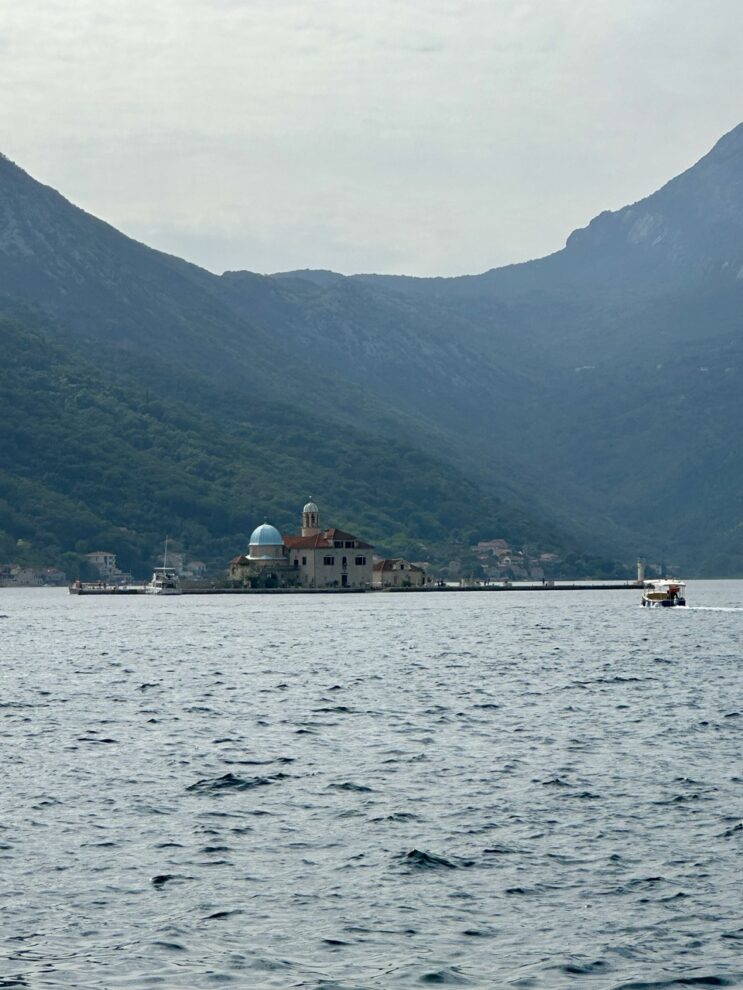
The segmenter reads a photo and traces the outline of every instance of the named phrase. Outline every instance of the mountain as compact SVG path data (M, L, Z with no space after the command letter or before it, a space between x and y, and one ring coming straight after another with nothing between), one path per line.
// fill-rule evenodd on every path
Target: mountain
M2 354L0 382L0 555L65 565L74 574L82 553L102 545L117 552L123 565L143 575L165 533L217 570L246 545L251 528L267 516L286 531L296 529L298 508L311 492L321 502L326 520L363 534L382 550L440 562L467 557L470 541L501 532L517 544L534 543L545 549L575 548L569 539L479 485L441 456L439 437L422 422L391 409L319 358L312 343L293 340L281 321L289 323L295 302L285 302L270 279L245 275L236 281L257 283L256 298L248 313L240 313L230 281L140 245L80 210L3 158L0 162L0 299ZM309 312L309 300L300 292L299 307Z
M564 249L544 259L451 280L357 275L353 281L411 305L436 306L439 320L476 327L478 347L485 343L491 365L499 365L503 354L523 353L519 386L500 394L512 415L502 409L484 425L474 417L465 441L478 440L481 466L496 456L509 465L530 509L578 529L589 542L601 533L610 545L679 561L684 567L710 574L743 573L743 463L739 425L743 411L743 124L723 137L698 163L640 202L602 215L569 236ZM546 490L546 496L529 498L529 488ZM520 469L526 451L527 473Z
M0 559L26 558L62 564L75 575L83 553L102 546L116 553L123 565L144 577L165 533L216 572L246 546L251 529L267 516L286 532L294 532L308 491L327 493L322 505L325 519L368 536L382 553L402 552L441 563L453 556L466 559L469 542L487 536L492 526L518 544L537 539L544 548L560 546L555 534L489 494L445 464L407 445L300 414L282 403L253 404L249 419L228 413L237 396L194 374L185 379L164 366L148 370L132 361L112 372L81 352L10 320L0 318L3 357L0 375ZM164 399L155 385L164 381L171 396L180 388L182 400Z
M671 560L691 574L743 574L743 460L740 440L743 296L743 124L727 135L698 163L639 203L602 215L569 237L563 250L542 259L466 277L435 279L299 271L268 276L233 271L220 277L145 247L82 212L5 160L0 160L0 311L87 362L124 388L146 388L223 431L230 421L271 426L269 411L280 407L296 428L329 438L340 431L345 451L379 443L378 451L401 445L450 482L446 502L459 505L467 484L477 507L461 528L496 537L500 526L525 538L629 560L638 553ZM411 472L391 469L387 520L401 538L422 539L431 503L428 481L416 485L418 513L395 510L395 484L405 487ZM282 441L264 434L264 454L279 457ZM343 511L354 511L344 477Z
M445 279L420 279L402 276L355 276L362 280L394 287L395 291L428 296L434 291L439 301L456 297L515 300L532 293L578 293L582 297L641 290L651 295L688 285L688 281L730 283L740 279L743 256L743 122L719 140L707 155L654 193L617 211L605 211L569 236L564 248L545 258L491 270L483 274Z

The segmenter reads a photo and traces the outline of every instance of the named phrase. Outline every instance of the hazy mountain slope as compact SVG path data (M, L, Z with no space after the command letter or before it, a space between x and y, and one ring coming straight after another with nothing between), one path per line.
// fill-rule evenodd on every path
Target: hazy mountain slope
M234 272L220 278L130 241L40 186L10 163L0 161L0 310L46 318L49 330L77 343L95 340L99 359L113 367L116 351L159 362L175 371L162 388L196 371L215 386L208 398L196 390L192 405L200 413L230 394L230 410L249 417L256 403L280 401L306 418L412 443L521 505L521 510L568 530L591 546L623 554L667 555L693 571L743 573L739 542L743 473L738 436L743 408L741 374L743 294L743 125L724 137L700 162L641 202L601 216L569 238L565 248L548 258L458 279L420 279L304 271L269 277Z
M250 367L252 392L274 397L281 384L280 368L290 363L275 335L255 327L246 316L239 317L222 304L209 289L216 277L198 267L145 247L69 203L58 192L37 182L7 159L0 157L0 291L6 313L16 305L44 320L49 332L56 332L64 339L86 340L90 346L106 345L113 348L158 356L175 365L195 367L239 384Z
M546 472L542 460L532 455L527 410L542 410L544 392L552 371L539 352L514 331L520 320L508 307L490 305L487 320L478 312L457 313L433 300L400 296L395 291L329 273L300 272L265 279L248 273L226 273L222 278L226 298L239 311L262 324L279 326L284 343L326 373L337 374L380 400L393 419L383 423L377 413L374 425L387 435L406 435L436 455L445 457L498 494L531 513L535 519L551 519L564 531L596 552L633 553L632 532L620 524L585 525L582 516L576 516L574 496L555 491L552 472Z
M645 199L614 212L606 211L568 237L565 248L546 258L493 270L480 275L445 279L417 279L383 276L355 276L365 284L383 287L402 296L435 300L440 307L478 319L489 328L498 324L499 340L504 336L504 323L496 314L509 312L508 327L525 345L541 352L551 368L633 357L633 348L642 346L648 354L661 355L678 331L704 348L710 323L700 303L709 304L720 314L714 298L734 294L743 282L743 127L742 123L725 136L701 160ZM681 301L697 313L693 321L677 305L676 324L668 327L665 315Z
M43 319L47 332L95 346L158 357L187 371L191 367L251 396L279 399L360 425L374 419L397 436L420 428L447 401L442 389L462 395L493 396L508 379L495 367L485 365L465 342L460 346L457 333L449 332L452 318L435 310L419 315L418 307L390 305L384 296L336 279L326 293L296 278L289 282L243 273L218 278L195 266L147 248L73 206L53 190L38 183L7 159L0 158L0 303L4 311L20 318ZM475 405L461 411L452 403L451 413L465 422ZM417 424L399 415L406 408ZM386 401L374 404L375 392Z
M743 262L743 122L719 140L712 149L695 164L644 199L615 211L605 211L568 237L565 248L545 258L491 270L479 275L431 279L402 276L359 275L354 278L393 289L399 293L436 298L439 303L460 299L496 299L502 302L533 295L578 294L583 297L599 291L604 298L607 292L644 291L653 295L668 288L687 287L690 282L721 278L728 282L741 278Z
M452 313L424 300L409 300L340 277L317 284L310 280L285 276L263 279L242 272L222 275L223 297L241 314L249 313L258 324L280 326L283 344L315 367L337 374L381 398L394 410L402 410L460 434L474 419L486 414L509 416L514 395L534 390L540 379L540 362L537 353L526 354L523 347L512 346L511 322L505 315L501 318L510 331L500 346L491 327L484 331L480 323L465 314Z
M671 555L686 566L712 573L743 572L740 543L743 472L739 442L743 403L743 131L742 124L720 140L700 162L639 203L597 217L588 227L571 235L564 249L547 258L459 279L421 279L360 275L352 280L415 305L435 305L453 321L468 321L495 344L491 359L520 347L536 376L536 386L513 398L513 417L472 422L467 439L471 448L476 433L485 468L497 450L504 463L517 463L519 451L527 450L537 483L547 485L545 496L529 504L565 522L571 511L588 535L603 532L640 552ZM310 273L293 273L293 277L313 278Z
M329 430L348 427L416 445L435 458L449 458L462 465L460 436L474 418L502 401L504 416L513 404L505 400L515 382L524 391L532 370L511 353L509 374L477 353L478 328L430 307L425 311L335 278L324 292L299 279L278 280L242 273L221 278L139 244L80 210L6 160L0 158L0 311L44 327L44 332L85 351L98 364L113 369L129 359L160 363L171 370L153 385L170 401L182 401L182 381L195 371L217 386L208 396L187 394L195 411L213 415L223 393L230 392L230 405L219 404L220 415L257 417L255 402L281 402L301 411L311 425L318 416ZM496 489L519 500L509 482L513 472L506 468Z
M486 494L446 465L407 446L307 418L290 407L277 403L253 407L251 418L205 414L204 406L230 402L229 393L207 403L211 383L193 376L184 382L188 395L199 396L199 409L186 402L164 401L135 365L115 373L27 328L0 318L3 353L0 376L0 556L62 563L73 571L78 554L100 546L116 551L124 564L142 575L167 532L193 556L218 568L245 546L251 529L266 517L287 531L296 530L299 508L311 493L320 501L326 521L363 533L383 551L406 552L441 560L465 550L470 540L501 530L518 543L537 538L546 546L556 546L555 535ZM163 366L150 369L157 382L169 373Z

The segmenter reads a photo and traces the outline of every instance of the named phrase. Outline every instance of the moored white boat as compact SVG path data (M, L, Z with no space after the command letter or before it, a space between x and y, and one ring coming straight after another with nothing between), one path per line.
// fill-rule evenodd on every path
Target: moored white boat
M169 594L167 595L181 594L182 592L177 573L173 568L167 567L156 567L153 572L153 575L150 581L145 587L146 594Z
M648 607L677 607L686 605L686 583L676 579L662 578L663 579L646 580L644 584L641 605Z
M148 594L177 595L182 594L182 590L176 569L168 566L167 560L168 552L168 539L166 536L163 560L163 566L154 568L153 575L149 583L145 585L145 592Z

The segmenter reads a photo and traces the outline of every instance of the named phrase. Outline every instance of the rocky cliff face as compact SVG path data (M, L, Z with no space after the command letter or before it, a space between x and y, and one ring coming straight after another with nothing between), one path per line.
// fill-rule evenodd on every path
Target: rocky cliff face
M564 255L577 266L593 256L605 269L608 259L614 262L613 277L619 279L642 272L667 284L690 279L718 279L731 280L743 278L743 127L743 123L725 136L695 165L650 196L618 211L602 213L585 228L576 231L568 238Z

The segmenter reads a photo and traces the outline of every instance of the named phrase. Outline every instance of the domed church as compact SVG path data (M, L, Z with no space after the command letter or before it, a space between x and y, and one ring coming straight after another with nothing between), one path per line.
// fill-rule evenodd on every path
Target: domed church
M302 510L301 535L281 535L278 530L267 522L257 527L251 535L247 554L238 556L230 562L229 576L232 581L256 587L341 588L372 588L373 566L373 547L352 534L333 528L321 531L319 509L313 501L309 501Z

